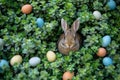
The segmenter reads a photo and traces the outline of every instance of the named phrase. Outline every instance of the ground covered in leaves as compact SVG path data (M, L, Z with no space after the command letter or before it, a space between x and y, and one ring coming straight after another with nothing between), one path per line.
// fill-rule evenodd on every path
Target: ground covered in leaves
M107 0L63 0L27 0L0 0L0 38L2 38L5 42L3 50L0 51L0 59L5 59L9 62L12 57L17 54L21 55L23 59L22 63L17 65L11 66L10 64L10 68L6 70L2 73L0 75L2 76L0 79L7 80L57 80L61 80L64 72L69 70L74 72L74 75L73 80L119 80L120 78L120 6L117 5L116 9L115 10L111 10L106 6ZM72 24L73 21L79 17L80 19L80 28L78 32L83 35L82 39L83 39L82 45L79 51L74 52L70 52L69 56L65 56L60 53L57 48L57 42L59 38L59 36L63 33L60 22L61 18L63 18L69 23L67 24ZM98 57L96 54L99 48L102 47L102 37L106 35L110 35L112 40L109 46L106 47L107 53L109 53L105 56L110 56L113 60L113 65L106 67L103 65L102 60L103 58ZM33 7L33 9L31 13L26 15L21 12L21 7L27 3L31 4ZM39 64L35 67L31 67L29 64L29 59L34 56L38 56L41 60L40 64ZM49 62L46 57L46 53L50 50L56 52L56 61L53 62ZM37 27L36 21L39 17L44 19L45 23L43 27L41 28ZM102 16L101 20L96 20L94 16L93 15L93 11L94 11L97 10L101 12Z

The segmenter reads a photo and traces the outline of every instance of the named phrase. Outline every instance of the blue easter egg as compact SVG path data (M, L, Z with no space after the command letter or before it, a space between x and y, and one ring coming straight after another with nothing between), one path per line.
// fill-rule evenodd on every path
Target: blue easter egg
M111 41L111 37L108 35L107 35L103 37L102 40L102 45L103 47L107 47L110 43Z
M39 64L41 60L40 59L39 57L33 57L29 60L29 64L34 67L35 66Z
M112 65L113 63L112 59L110 57L107 57L103 58L103 64L106 66Z
M0 67L1 69L5 69L5 68L9 67L9 65L8 61L7 61L3 59L1 60L0 61Z
M107 4L109 6L110 10L114 10L116 8L116 4L114 0L110 0Z
M0 73L3 73L5 71L3 70L9 67L9 65L8 61L7 61L3 59L1 60L0 61Z
M42 18L38 18L36 22L37 22L38 27L43 27L44 23L44 20Z

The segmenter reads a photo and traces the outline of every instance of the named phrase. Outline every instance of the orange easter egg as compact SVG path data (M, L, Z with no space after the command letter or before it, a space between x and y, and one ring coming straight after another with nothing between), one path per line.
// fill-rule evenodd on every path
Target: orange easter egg
M72 80L73 76L74 76L74 72L70 73L72 72L68 71L64 73L62 78L64 79L62 80Z
M104 57L107 53L106 54L106 49L104 48L99 48L98 51L97 55L100 57Z
M24 5L23 5L21 9L22 13L27 14L31 13L32 11L32 5L28 4Z

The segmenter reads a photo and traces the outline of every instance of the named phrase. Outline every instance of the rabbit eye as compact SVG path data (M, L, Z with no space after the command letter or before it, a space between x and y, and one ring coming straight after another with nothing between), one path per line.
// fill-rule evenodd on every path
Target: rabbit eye
M65 44L63 43L60 45L63 47L65 47Z

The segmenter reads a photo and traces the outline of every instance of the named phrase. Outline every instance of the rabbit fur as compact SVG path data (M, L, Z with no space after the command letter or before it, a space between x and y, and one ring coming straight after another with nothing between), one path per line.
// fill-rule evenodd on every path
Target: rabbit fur
M81 41L81 37L80 34L77 33L77 32L79 28L80 21L78 17L78 19L74 21L71 28L70 29L67 23L64 19L61 19L61 25L64 32L60 37L58 41L58 48L59 52L61 52L63 54L68 55L70 51L75 51L79 50Z

